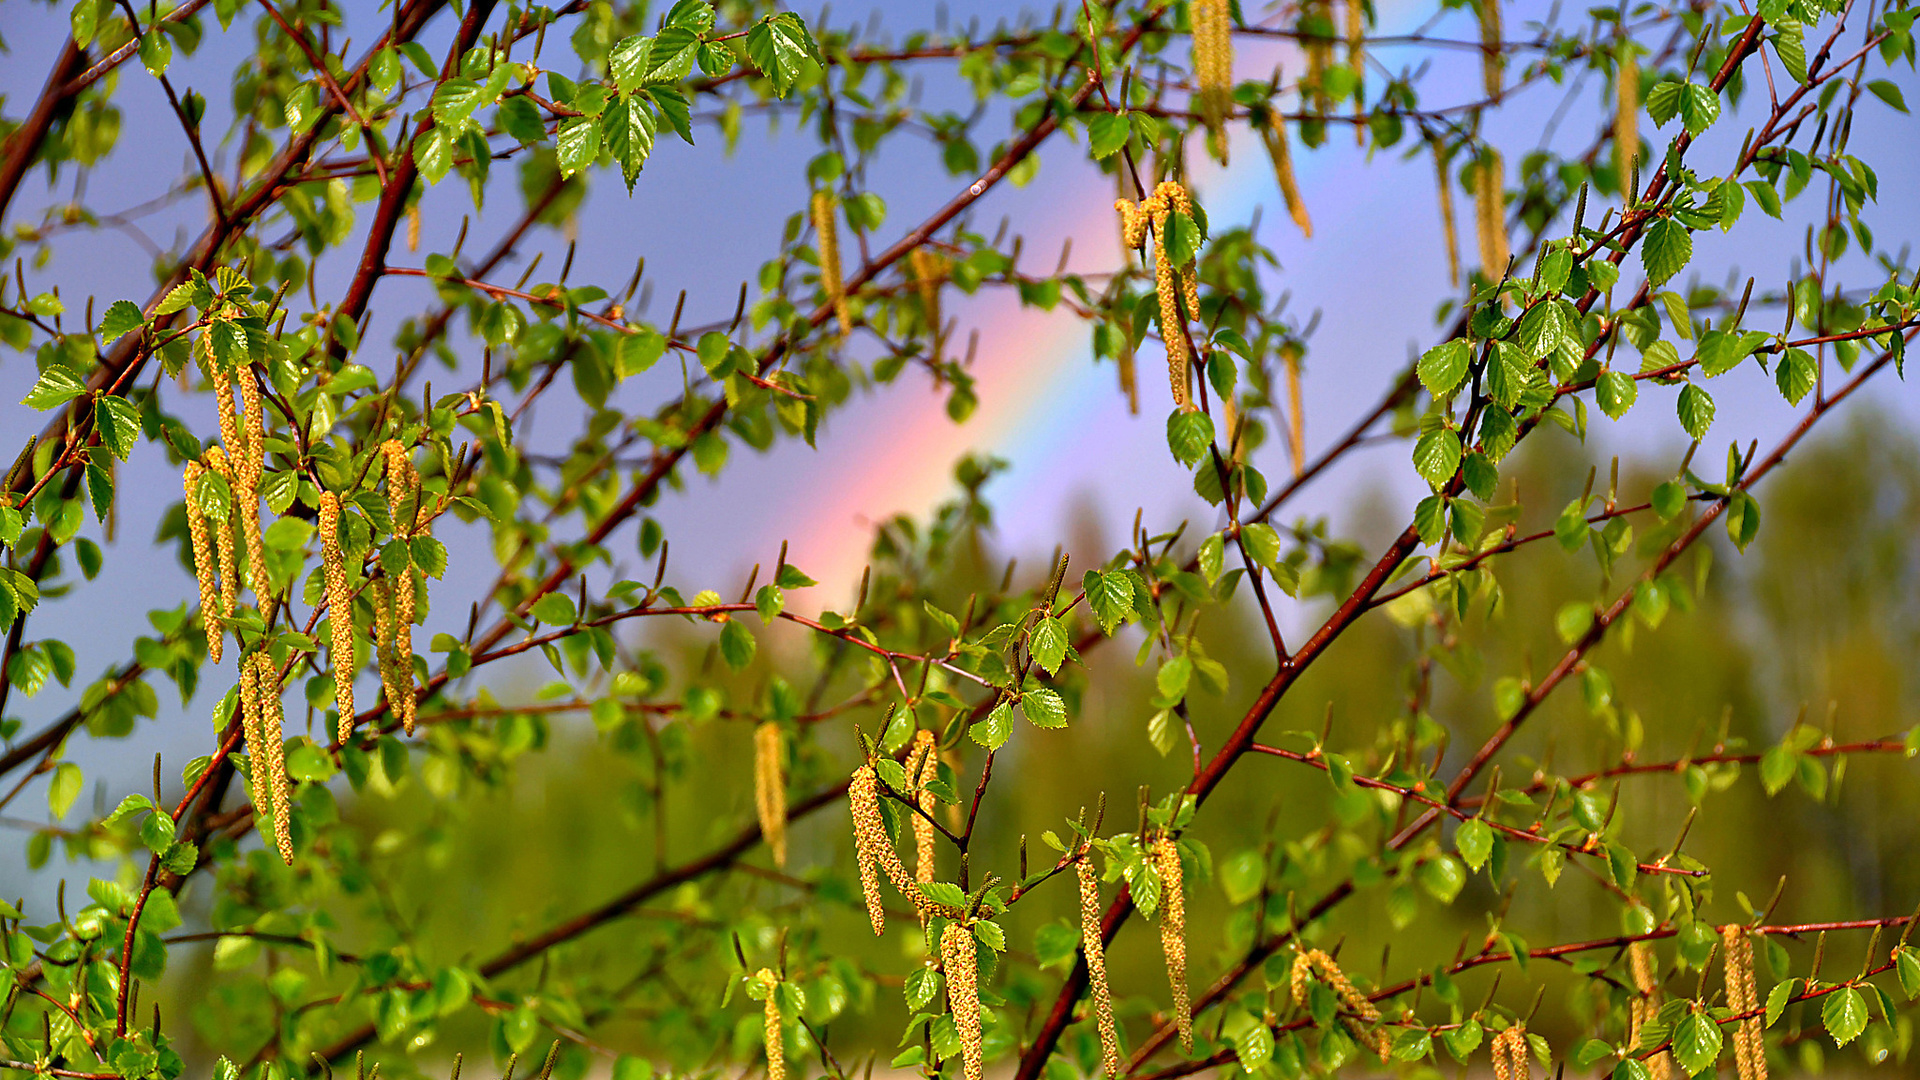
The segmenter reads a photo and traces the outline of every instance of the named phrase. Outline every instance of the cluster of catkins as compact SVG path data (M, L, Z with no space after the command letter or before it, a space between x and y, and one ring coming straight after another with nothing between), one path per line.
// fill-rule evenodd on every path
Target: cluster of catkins
M1191 350L1186 330L1187 319L1199 317L1199 298L1196 269L1192 259L1177 268L1167 254L1166 227L1174 212L1193 218L1194 206L1186 186L1171 180L1160 182L1151 195L1137 204L1121 197L1114 204L1122 217L1123 239L1129 249L1137 249L1145 243L1149 224L1154 234L1156 291L1160 310L1160 328L1167 355L1170 385L1175 405L1184 412L1195 410L1189 393Z
M1524 1024L1517 1021L1494 1037L1491 1046L1492 1061L1496 1080L1530 1080L1529 1048Z
M1735 1027L1733 1033L1737 1071L1740 1080L1767 1080L1768 1072L1763 1029L1755 980L1752 942L1744 927L1731 924L1721 929L1725 956L1727 1005L1736 1015L1745 1014Z
M1307 1004L1310 978L1316 970L1343 1006L1366 1023L1377 1024L1383 1016L1370 999L1360 991L1329 954L1317 948L1297 952L1290 973L1290 989L1295 1005L1303 1007ZM1374 1028L1369 1039L1364 1032L1355 1031L1369 1042L1383 1061L1387 1060L1390 1050L1390 1040L1384 1031Z

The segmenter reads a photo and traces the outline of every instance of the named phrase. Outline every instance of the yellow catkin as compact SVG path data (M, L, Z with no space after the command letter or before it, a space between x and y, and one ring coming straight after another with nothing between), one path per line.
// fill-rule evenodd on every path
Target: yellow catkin
M844 291L843 274L839 249L834 195L825 189L813 193L810 204L811 219L817 234L822 286L833 309L842 338L850 333L853 327L851 305Z
M1499 7L1500 0L1480 0L1479 11L1483 59L1483 77L1486 93L1491 97L1497 97L1503 92L1505 60L1503 45L1502 17Z
M231 621L237 602L238 580L234 539L234 516L230 509L226 519L213 521L212 526L219 580L219 614L223 621ZM232 470L222 447L216 446L207 452L207 468L226 481L230 492L235 488Z
M1510 257L1504 205L1504 163L1499 151L1489 146L1485 148L1475 168L1475 193L1476 221L1482 274L1490 281L1498 281L1504 276Z
M1196 106L1208 131L1208 143L1216 157L1224 164L1228 158L1225 125L1232 103L1232 53L1230 0L1190 0L1193 72L1196 80Z
M1162 181L1156 188L1156 195L1164 198L1173 210L1197 220L1190 192L1182 185L1173 181ZM1196 267L1193 259L1189 259L1185 264L1177 268L1181 280L1188 317L1198 320L1200 311Z
M786 789L783 764L785 751L783 734L778 722L764 721L755 729L755 794L757 814L762 833L776 866L785 867L787 859L787 820Z
M223 629L220 614L220 591L217 560L205 515L200 510L196 489L206 470L199 462L189 461L184 471L185 510L200 598L202 615L210 661L218 665L223 654Z
M356 718L353 685L356 670L352 612L352 595L345 557L339 538L341 505L338 496L332 492L321 492L316 523L320 536L323 574L329 612L331 665L335 688L338 739L343 744L351 739Z
M265 427L263 403L257 379L250 369L242 369L238 379L243 411L245 442L243 450L237 447L232 462L236 485L235 495L240 514L239 518L248 558L249 584L255 594L255 602L263 617L271 616L272 590L267 570L259 503L263 466Z
M414 690L412 631L415 617L417 569L410 566L391 582L392 614L390 625L392 673L389 700L407 734L413 734L417 712ZM395 538L405 540L414 537L420 512L420 481L405 447L396 440L389 440L381 447L386 459L390 517Z
M927 790L927 785L937 779L939 763L935 735L931 730L920 729L915 736L914 748L908 759L910 765L917 761L916 804L920 812L912 817L916 856L915 881L922 884L935 882L937 873L937 834L930 816L938 804L937 798Z
M1169 383L1175 406L1184 412L1195 409L1189 394L1189 372L1191 357L1181 299L1182 285L1179 274L1167 252L1166 232L1172 209L1168 200L1157 188L1155 195L1141 205L1153 223L1156 244L1155 263L1156 294L1160 311L1161 333L1167 356Z
M290 784L284 756L284 718L279 675L267 653L259 652L252 655L256 666L255 685L258 698L259 742L253 746L257 769L265 769L267 790L273 810L275 843L282 858L289 866L294 862L290 828Z
M1445 245L1449 284L1457 287L1459 280L1459 247L1454 208L1453 193L1449 176L1449 157L1439 140L1432 140L1431 145L1438 183L1438 200Z
M1130 251L1139 249L1144 243L1149 220L1146 207L1152 200L1139 204L1125 198L1118 198L1113 205L1121 215L1123 247Z
M1290 988L1292 1001L1296 1007L1305 1007L1308 1001L1309 985L1313 964L1312 955L1306 952L1296 953L1290 972Z
M1517 1022L1494 1037L1491 1049L1496 1080L1530 1080L1530 1066L1528 1058L1528 1045L1523 1025Z
M1326 73L1332 62L1333 50L1330 38L1326 36L1330 21L1325 0L1309 0L1300 7L1303 13L1302 24L1311 28L1313 34L1301 43L1308 68L1306 82L1311 89L1315 110L1324 117L1331 102L1326 85Z
M880 860L877 846L889 846L878 806L877 777L871 765L861 765L853 774L849 788L849 800L855 836L856 852L864 899L874 933L878 936L884 933L885 917L878 880Z
M1358 89L1364 84L1365 70L1365 48L1364 41L1366 17L1365 0L1346 0L1346 28L1349 64L1355 81L1356 91L1354 103L1354 115L1357 121L1364 120L1365 114L1364 96ZM1366 125L1356 122L1355 135L1357 145L1365 145Z
M947 272L947 261L944 255L929 247L923 246L914 249L909 257L913 280L921 302L923 318L933 343L936 363L941 359L944 333L940 305L940 291Z
M982 1080L984 1069L981 1005L977 981L976 950L972 931L958 919L947 924L941 938L941 958L946 977L949 1006L960 1039L965 1080Z
M1616 110L1614 128L1619 184L1623 191L1630 180L1638 151L1637 119L1640 106L1640 70L1629 45L1623 48L1616 80Z
M1162 887L1160 933L1173 1001L1174 1016L1183 1048L1191 1051L1193 1044L1193 1027L1187 975L1183 873L1177 845L1170 837L1162 835L1151 842L1150 853L1160 877Z
M1105 961L1098 883L1090 851L1080 859L1076 867L1081 905L1081 926L1082 946L1089 974L1090 997L1094 1010L1100 1038L1103 1073L1110 1078L1118 1077L1121 1069L1119 1043Z
M1351 981L1330 955L1315 948L1301 957L1317 970L1345 1008L1367 1023L1376 1024L1383 1018L1376 1005ZM1356 1035L1371 1043L1384 1062L1391 1049L1390 1040L1385 1032L1375 1028L1371 1036L1356 1030ZM1303 999L1302 977L1299 972L1300 961L1296 960L1294 977L1296 1000Z
M1756 1013L1737 1022L1733 1033L1736 1053L1736 1065L1740 1080L1767 1080L1768 1074L1762 1020L1757 1013L1759 1002L1755 983L1752 940L1739 925L1730 925L1722 929L1728 1006L1735 1014Z
M1301 195L1292 163L1290 147L1284 120L1278 113L1270 113L1267 122L1258 128L1269 155L1279 189L1291 218L1308 239L1312 236L1312 224L1309 212Z
M1653 949L1649 943L1642 941L1629 945L1628 954L1633 982L1638 993L1630 1008L1629 1044L1638 1045L1643 1025L1657 1014L1661 1005L1661 999ZM1671 1059L1667 1052L1662 1051L1644 1061L1653 1080L1668 1080L1671 1074Z
M233 399L233 381L230 373L218 365L211 353L211 337L209 333L201 338L204 346L202 360L210 375L215 391L217 413L222 443L228 454L240 457L244 441Z
M389 712L397 717L401 717L400 693L394 641L393 589L391 579L380 577L369 581L367 590L374 612L374 639L377 666Z
M766 989L764 1004L763 1025L768 1080L784 1080L786 1073L783 1022L777 999L778 977L769 969L763 968L754 976Z
M1289 343L1281 349L1285 372L1288 396L1287 437L1293 472L1296 478L1303 475L1306 461L1302 375L1303 349L1298 343Z
M421 215L417 204L407 209L406 238L408 252L417 252L420 238Z
M249 774L250 800L256 808L268 805L270 800L266 793L264 758L261 748L261 694L257 678L257 669L250 655L243 654L238 661L238 693L243 735L251 755Z

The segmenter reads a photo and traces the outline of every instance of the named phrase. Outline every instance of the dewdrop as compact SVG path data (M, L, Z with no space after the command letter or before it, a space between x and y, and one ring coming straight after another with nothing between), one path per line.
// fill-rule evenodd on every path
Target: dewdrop
M1149 853L1160 876L1162 888L1160 934L1172 995L1175 1018L1183 1048L1191 1052L1193 1045L1193 1024L1187 977L1183 872L1179 852L1173 840L1163 834L1151 843Z
M1121 1069L1119 1045L1105 960L1097 877L1093 870L1091 852L1081 857L1076 866L1081 905L1081 927L1082 945L1089 974L1090 995L1100 1036L1103 1073L1109 1078L1119 1077Z
M217 559L209 533L207 519L200 507L196 490L206 470L198 461L189 461L184 471L185 510L210 661L216 665L220 662L223 650L223 631L219 611L220 586L217 565Z
M949 1007L960 1039L965 1080L982 1080L984 1069L981 1005L977 982L976 949L971 930L959 920L949 921L942 934L940 951L946 976Z
M755 757L754 768L756 809L761 829L776 866L785 867L787 858L787 814L785 780L783 774L784 741L780 725L773 721L764 721L755 730Z
M810 204L811 219L817 234L822 286L838 323L840 335L844 337L852 331L853 323L850 303L845 294L838 239L834 197L830 191L822 189L813 193Z
M331 663L338 717L337 730L339 740L343 745L352 738L356 718L353 684L356 669L352 611L352 597L345 557L339 539L341 502L334 492L322 492L319 498L318 516L323 572L329 614Z

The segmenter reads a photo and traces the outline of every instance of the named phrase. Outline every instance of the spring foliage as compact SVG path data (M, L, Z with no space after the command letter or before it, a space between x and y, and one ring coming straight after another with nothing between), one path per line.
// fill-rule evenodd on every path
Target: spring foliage
M1819 588L1815 614L1872 612L1745 665L1712 661L1796 595L1714 561L1759 557L1763 502L1866 387L1897 382L1920 319L1908 218L1882 216L1876 155L1908 148L1914 9L1904 0L1709 0L1570 12L1440 3L1391 28L1367 2L1092 1L996 30L828 28L762 0L540 4L197 0L176 6L75 0L43 94L0 124L0 333L33 435L8 471L0 516L0 804L36 870L60 856L79 887L0 901L0 1069L79 1080L292 1080L375 1063L391 1079L552 1049L541 1076L855 1076L877 1066L946 1080L1176 1077L1225 1068L1267 1079L1472 1068L1647 1080L1821 1065L1829 1052L1902 1068L1914 1038L1912 815L1841 800L1844 782L1904 806L1920 732L1900 691L1843 714L1884 633L1907 632L1914 521L1854 534L1826 506L1796 516L1820 556L1872 565ZM1081 325L1140 421L1124 428L1174 472L1181 511L1035 562L992 551L991 457L952 463L959 495L925 518L882 521L850 605L771 550L742 581L688 581L672 560L671 500L729 498L705 483L753 451L809 453L851 401L931 391L964 423L986 385L957 338L986 292ZM1446 295L1428 340L1392 372L1312 349L1320 314L1290 303L1294 253L1342 236L1341 210L1305 163L1336 158L1355 178L1385 168L1434 235L1331 256L1370 273L1391 256ZM674 196L649 162L738 144L754 117L801 157L710 165L786 215L752 279L718 306L635 269L576 266L574 239L628 215L722 218L728 184ZM192 228L153 254L151 296L91 296L73 237L136 228L85 181L109 157L150 163L153 206L192 207ZM994 202L1045 164L1119 199L1049 271ZM1293 501L1329 469L1377 443L1418 496L1353 537ZM177 559L179 596L131 633L84 588L108 558L153 559ZM1759 880L1789 828L1901 854L1835 886ZM1784 281L1749 280L1697 252L1770 218L1805 230ZM202 719L191 761L156 754L152 785L109 782L112 764L179 741L157 718L163 686ZM44 616L56 604L89 613L123 658L90 683ZM1920 487L1881 446L1849 452L1872 513L1920 503ZM1236 159L1291 221L1229 220L1220 171ZM1629 441L1684 449L1604 469L1580 443L1616 421ZM1549 138L1513 137L1516 101L1571 92ZM903 222L882 187L912 146L919 162ZM133 94L179 121L159 132L121 130ZM1791 679L1823 647L1831 709ZM1462 270L1454 207L1470 199L1479 265ZM1364 398L1361 417L1308 415L1315 402ZM1134 377L1136 356L1167 363L1167 388ZM1769 849L1716 863L1732 832ZM150 477L167 510L136 521ZM1815 476L1811 503L1850 488Z

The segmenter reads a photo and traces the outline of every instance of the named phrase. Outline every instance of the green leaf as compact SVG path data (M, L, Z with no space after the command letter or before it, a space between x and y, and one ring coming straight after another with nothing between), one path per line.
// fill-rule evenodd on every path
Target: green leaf
M1175 459L1184 465L1191 467L1199 461L1212 443L1215 433L1212 419L1205 412L1176 410L1169 414L1167 422L1167 435L1169 447Z
M144 318L139 307L129 300L119 300L110 305L103 315L97 328L103 344L110 344L119 338L143 325Z
M1650 226L1642 242L1642 263L1649 280L1656 286L1664 284L1687 265L1692 255L1692 239L1687 229L1676 221L1662 218Z
M414 160L422 176L430 184L437 184L451 169L453 158L453 138L448 129L436 126L422 133L414 140L413 147Z
M1672 1052L1674 1059L1689 1076L1698 1075L1714 1064L1723 1045L1723 1037L1719 1027L1708 1015L1700 1012L1690 1012L1674 1029L1672 1040Z
M556 138L557 160L563 176L569 176L591 167L597 157L600 147L600 125L595 119L588 117L575 117L564 122L558 130Z
M1684 508L1687 500L1686 490L1682 485L1674 481L1666 481L1656 486L1652 493L1650 504L1663 521L1669 521L1679 515Z
M80 766L71 762L62 762L55 769L48 788L48 800L50 812L55 820L63 818L78 797L84 785L84 776Z
M1679 105L1680 116L1687 131L1697 138L1720 116L1721 107L1717 94L1709 87L1697 84L1686 84Z
M63 365L55 364L42 372L32 388L20 402L42 412L60 406L86 391L84 383Z
M784 98L801 75L821 61L817 47L799 17L791 12L783 12L765 17L748 31L746 42L748 58L769 78L776 96Z
M1276 528L1262 521L1243 527L1241 534L1241 542L1255 563L1270 569L1277 565L1281 553L1281 540Z
M1423 435L1416 444L1413 453L1413 462L1418 473L1436 489L1443 486L1452 478L1460 463L1462 448L1458 434L1451 429L1441 428Z
M576 621L577 613L575 605L572 599L560 593L548 593L535 602L529 610L529 614L539 622L553 626L570 626Z
M607 151L619 165L629 193L634 190L635 182L652 149L657 128L657 121L642 95L628 94L620 97L605 112L600 121Z
M1427 350L1418 361L1417 373L1420 380L1434 398L1444 398L1457 388L1467 373L1471 359L1471 348L1464 339L1453 339Z
M435 123L448 129L450 133L457 134L463 129L475 110L484 103L484 93L481 85L471 79L455 77L442 82L434 91L430 107Z
M1898 85L1888 80L1880 79L1867 82L1867 89L1895 110L1903 114L1908 112L1902 92Z
M1461 824L1455 836L1456 847L1462 859L1472 871L1477 872L1487 861L1492 851L1494 842L1493 830L1483 819L1475 817Z
M758 643L749 629L738 620L730 620L722 626L719 643L722 657L733 670L742 670L753 661Z
M1743 552L1756 536L1759 530L1761 517L1758 501L1745 491L1734 491L1728 498L1726 514L1726 526L1729 537Z
M1009 703L1002 701L995 706L984 719L972 725L969 730L969 736L976 743L990 750L995 750L1005 744L1011 733L1012 709Z
M1029 634L1029 644L1032 655L1050 676L1055 674L1065 657L1068 647L1068 636L1065 626L1056 618L1048 617L1040 620Z
M1911 947L1903 947L1897 952L1896 963L1898 977L1903 990L1909 999L1920 998L1920 955Z
M1637 399L1637 382L1625 373L1610 370L1601 374L1596 381L1596 399L1602 410L1610 419L1617 420L1627 412Z
M618 90L625 95L643 85L651 61L652 39L639 35L631 35L618 42L610 52L608 59L608 72Z
M141 426L137 409L134 405L123 398L108 395L96 400L96 426L100 434L102 442L119 459L126 460L140 432Z
M1715 405L1711 396L1697 386L1690 383L1681 390L1676 406L1678 416L1684 430L1695 440L1702 438L1713 421L1715 410Z
M1838 1046L1844 1047L1865 1030L1869 1019L1864 996L1854 986L1847 986L1828 995L1821 1012L1823 1025Z
M1089 150L1096 159L1103 159L1112 155L1125 146L1131 134L1131 124L1125 112L1099 114L1088 123Z
M142 64L149 74L157 78L165 74L170 66L172 55L172 45L166 34L156 29L150 29L140 40L138 51Z
M1046 729L1062 728L1067 725L1066 708L1063 700L1057 692L1049 688L1036 686L1028 689L1023 693L1020 703L1022 713L1034 726Z

